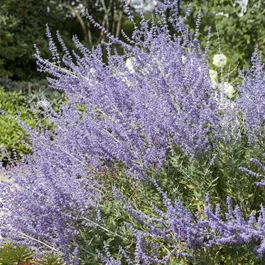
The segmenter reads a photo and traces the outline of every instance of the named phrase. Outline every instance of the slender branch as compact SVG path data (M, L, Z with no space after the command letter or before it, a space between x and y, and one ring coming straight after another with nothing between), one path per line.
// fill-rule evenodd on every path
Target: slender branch
M16 231L17 232L22 235L22 236L30 239L47 247L52 250L62 254L64 253L59 250L41 241L40 240L30 236L22 232Z
M81 25L84 35L85 40L89 48L92 48L92 44L90 38L89 40L87 29L83 19L77 11L77 10L73 8L73 7L69 5L64 5L73 12L76 16L78 20Z
M95 222L89 219L83 217L83 219L89 222L105 231L113 235L114 236L120 237L122 239L126 241L130 240L129 239L117 233L115 233L106 228Z
M119 38L120 33L121 29L121 24L122 20L123 12L121 9L118 13L118 18L117 22L116 31L115 37L118 38Z

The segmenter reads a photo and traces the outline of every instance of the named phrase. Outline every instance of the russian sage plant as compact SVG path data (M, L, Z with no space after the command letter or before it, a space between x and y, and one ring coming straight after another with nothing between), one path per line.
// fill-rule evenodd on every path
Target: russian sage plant
M121 248L128 264L159 264L168 262L173 256L190 257L197 246L209 248L215 245L248 243L252 240L258 240L257 254L262 257L264 250L264 211L262 207L257 223L253 214L246 222L238 208L232 209L229 201L225 220L221 218L218 206L215 213L207 200L203 217L198 214L195 216L177 200L172 204L153 179L154 175L167 164L167 157L178 148L191 160L214 149L220 139L228 140L232 137L240 137L240 119L237 115L240 111L239 105L227 97L222 89L215 92L208 66L208 48L202 52L198 39L199 15L197 21L197 26L194 35L186 28L184 18L178 16L177 1L160 1L154 19L150 21L142 18L140 25L136 25L131 39L123 34L127 42L123 42L115 38L101 28L110 41L89 50L74 35L75 51L69 51L58 31L57 38L64 53L61 57L48 27L47 32L52 59L48 60L41 57L41 52L36 48L38 71L50 74L48 80L51 87L65 92L69 100L60 109L59 113L54 111L48 106L43 106L45 115L55 125L52 132L43 127L37 130L31 129L21 122L22 127L29 132L33 155L28 155L2 171L11 178L12 183L1 183L1 194L4 216L1 220L2 236L18 242L28 243L36 247L44 246L51 251L63 252L66 264L71 264L73 257L78 264L77 255L78 251L71 246L71 242L78 234L79 228L91 225L87 220L91 212L97 211L100 204L104 203L101 198L105 191L104 181L96 178L97 173L114 167L115 163L120 163L129 177L147 184L154 183L163 199L164 211L154 206L155 216L149 217L125 204L126 209L135 218L145 224L145 230L137 230L132 226L128 226L136 234L136 253L134 259ZM252 106L243 110L249 130L254 132L260 117L255 115L255 126L250 121ZM122 264L104 253L98 252L102 262L108 264ZM247 97L246 91L252 86L246 78L246 84L242 86L242 100ZM124 48L121 56L115 49L115 44ZM88 18L97 28L99 26L88 14ZM122 198L116 190L115 195Z

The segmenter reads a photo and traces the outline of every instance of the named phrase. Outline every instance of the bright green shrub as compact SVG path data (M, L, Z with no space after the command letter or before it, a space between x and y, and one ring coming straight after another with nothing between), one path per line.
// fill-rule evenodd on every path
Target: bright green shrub
M31 112L23 106L25 104L24 99L20 93L16 92L9 93L4 91L3 87L0 87L0 109L6 113L6 115L0 113L0 147L3 148L5 147L9 154L13 157L13 149L15 148L18 155L23 154L29 153L30 151L25 145L20 142L24 139L23 134L25 133L14 117L18 114L20 114L21 119L27 124L34 127L37 125L36 120L32 112ZM1 158L5 161L8 158Z

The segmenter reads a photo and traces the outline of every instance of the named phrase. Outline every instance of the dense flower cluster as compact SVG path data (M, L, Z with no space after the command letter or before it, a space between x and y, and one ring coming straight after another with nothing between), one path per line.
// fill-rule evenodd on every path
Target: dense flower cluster
M83 55L82 59L74 52L76 64L64 45L58 33L59 39L64 48L66 54L63 60L65 67L60 67L37 56L40 70L50 73L56 78L48 80L54 88L64 90L70 100L69 105L74 116L73 104L78 104L84 110L82 114L82 125L71 131L71 137L68 129L62 123L57 133L67 133L71 139L90 140L82 144L89 159L90 166L98 166L104 158L113 161L117 160L123 162L134 177L143 177L143 170L155 165L160 168L165 160L167 151L174 145L180 146L186 154L192 157L210 148L220 130L220 114L217 107L218 103L210 81L206 55L201 52L198 42L191 37L182 20L177 18L173 25L178 35L170 37L167 26L160 27L154 24L150 29L148 21L141 21L141 29L136 29L133 35L131 46L121 43L124 48L124 55L110 55L112 47L105 47L109 55L107 64L103 63L101 47L97 47L94 51L89 52L74 38L75 45ZM55 61L59 61L53 42L50 40L51 49ZM60 122L68 125L67 119L71 119L64 110ZM184 54L186 59L184 64L181 59ZM114 38L112 42L119 42ZM81 132L86 134L80 137Z
M256 50L252 57L252 69L248 70L246 74L241 73L241 75L243 82L239 89L241 96L238 100L238 104L243 112L248 134L250 144L251 143L256 142L258 137L264 136L264 125L265 119L264 112L265 108L264 97L265 97L264 90L264 83L265 77L263 67L262 59L260 54Z
M94 178L94 174L118 161L124 165L129 175L139 180L152 181L146 172L151 169L157 170L165 166L167 156L177 146L191 159L214 148L219 139L228 139L233 136L239 137L239 112L245 119L248 132L250 137L254 136L264 123L264 96L262 91L264 75L259 57L254 55L254 72L249 72L239 90L241 93L239 101L230 100L234 92L233 87L224 81L216 93L212 79L217 79L217 74L208 68L208 51L202 52L197 36L197 28L194 35L189 32L184 23L184 19L178 16L177 1L165 1L169 4L160 4L156 14L158 22L142 20L138 29L135 25L135 30L131 39L124 43L108 34L110 42L89 51L79 41L76 37L72 38L79 52L69 52L58 32L57 36L65 55L61 59L47 26L47 34L53 59L52 62L42 58L37 48L37 64L41 72L49 73L52 77L48 79L53 88L65 91L70 101L61 107L60 113L56 113L46 104L41 104L46 116L55 126L52 133L45 129L33 130L22 124L29 133L33 154L26 157L14 167L3 169L4 173L10 175L13 183L1 183L1 197L5 214L0 223L3 236L19 241L24 239L41 244L52 246L64 253L66 263L71 264L69 243L76 234L78 226L84 225L84 218L100 201L100 195L103 189ZM264 236L264 211L262 207L257 221L253 214L248 220L244 220L238 206L233 210L229 199L227 217L222 219L218 205L214 213L210 204L207 200L203 215L194 217L177 199L173 205L154 180L158 191L163 198L164 210L153 207L156 216L150 217L126 204L126 210L146 227L144 231L138 230L128 225L135 233L137 243L134 261L122 250L128 264L165 264L173 256L190 256L192 250L199 246L208 248L214 245L247 243L254 239L258 242L257 253L261 258L265 249ZM107 264L121 264L109 256L99 252L100 259ZM170 23L176 34L171 34L164 14L170 7L171 12ZM165 244L170 246L170 251L161 258L158 254ZM215 60L219 67L224 67L227 58L218 54L219 61ZM121 45L124 51L123 55L118 55L111 45ZM107 63L103 59L103 52L107 52ZM152 249L151 253L147 253L145 249ZM76 258L79 250L75 249ZM121 197L116 190L116 195Z

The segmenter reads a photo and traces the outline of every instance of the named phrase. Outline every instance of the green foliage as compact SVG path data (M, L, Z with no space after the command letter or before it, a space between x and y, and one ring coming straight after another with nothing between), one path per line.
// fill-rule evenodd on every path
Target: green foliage
M86 19L85 14L78 6L82 3L83 5L98 23L102 24L106 28L115 35L119 36L120 29L125 25L124 29L129 32L129 36L133 29L133 24L128 22L122 11L121 1L105 1L106 7L112 10L106 11L101 4L95 5L93 0L79 1L57 0L45 0L39 1L37 6L35 0L5 0L0 6L0 78L11 78L14 80L23 80L38 79L39 75L36 70L34 43L42 52L42 56L46 58L50 56L46 34L46 30L45 25L48 23L52 33L55 34L55 30L59 30L68 47L75 48L71 40L72 37L75 33L83 44L89 48L102 42L105 38L100 29L91 26L89 21Z
M8 242L6 243L0 247L0 264L3 265L22 265L29 262L33 257L34 257L35 253L27 248L26 246L22 246L14 245L11 243Z
M234 69L238 64L240 68L250 68L250 60L256 46L257 44L263 53L265 50L265 44L264 40L265 32L265 24L264 15L265 5L264 1L258 1L252 0L248 1L247 11L244 14L239 6L235 1L219 0L208 1L200 0L196 0L191 2L193 7L191 16L186 19L191 28L196 28L196 18L200 10L202 12L199 38L205 48L207 40L208 28L211 27L211 36L210 57L219 52L219 44L222 52L228 57L228 61L231 65L231 69ZM184 14L187 6L191 1L181 1L183 3L181 7L181 13Z
M86 18L84 10L80 9L80 3L84 6L97 22L105 27L115 36L120 36L122 40L126 40L120 34L120 29L123 29L130 37L135 26L128 19L122 11L121 0L109 1L104 1L107 9L105 11L100 1L95 5L94 0L80 0L76 1L62 0L41 0L37 6L35 0L5 0L0 6L0 78L11 78L14 80L24 80L39 79L40 77L36 70L34 43L42 52L42 57L49 58L50 54L47 41L45 25L48 23L50 29L54 36L57 29L58 30L69 48L75 48L71 40L73 35L77 35L81 42L89 49L98 44L102 43L105 37L101 30L92 26L88 19ZM119 52L121 52L120 46L117 46ZM139 15L135 20L139 22Z
M19 93L23 97L23 101L19 103L26 108L30 110L32 106L35 106L40 100L45 99L50 103L52 108L56 111L58 111L61 104L65 103L67 100L65 93L62 91L60 91L50 88L47 81L43 79L43 80L20 81L13 81L10 79L0 78L0 86L3 86L5 91L10 92L14 92Z
M61 104L67 100L66 96L61 92L51 90L48 86L46 81L18 82L13 82L7 79L0 79L0 109L6 113L6 115L0 114L0 125L1 129L0 134L0 148L5 147L12 159L14 155L14 148L19 158L21 155L31 153L30 148L21 142L25 137L26 133L18 123L16 116L19 115L19 118L28 125L35 128L37 127L38 123L36 115L38 115L42 124L51 129L53 125L48 120L41 117L41 106L34 113L31 107L36 107L39 101L44 98L47 99L51 106L56 111L58 111ZM4 163L7 163L8 157L2 157L1 159ZM1 85L5 85L4 89Z
M45 255L40 259L42 260L31 260L32 265L65 265L65 263L63 261L62 257L56 256L56 255L52 253L52 254Z
M79 251L81 263L82 265L101 264L97 254L97 250L103 251L105 241L108 245L111 252L112 253L120 258L119 254L119 246L123 246L127 250L131 250L135 248L135 241L133 238L132 232L123 224L126 222L134 223L137 227L137 224L131 216L126 211L123 207L123 205L120 200L113 195L112 190L112 185L117 185L122 191L126 190L126 194L133 200L136 199L138 194L134 188L132 179L126 175L121 165L116 165L112 168L108 167L97 176L99 181L104 184L105 188L102 201L98 207L100 211L100 218L98 217L97 212L89 213L86 219L86 221L89 226L80 226L79 235L72 244L79 247Z
M37 252L35 251L30 250L27 246L22 246L16 245L10 242L7 242L1 246L0 249L0 264L3 265L62 265L66 264L62 261L62 258L53 254L45 255L40 259L36 259Z
M37 5L35 0L5 0L1 1L0 12L0 70L1 74L0 77L11 77L14 79L21 79L25 80L33 77L37 78L38 76L36 69L34 44L35 44L48 56L49 52L45 34L45 24L49 23L50 28L56 30L61 30L66 17L64 15L64 10L58 6L59 1L41 0ZM68 35L66 28L62 35Z
M10 93L6 93L2 87L0 87L0 109L6 113L6 115L0 114L0 125L1 129L0 134L0 147L3 148L4 146L12 158L13 152L14 147L18 155L30 153L30 150L23 144L21 142L24 138L25 131L19 125L17 121L14 117L18 114L20 114L21 120L30 126L35 127L37 123L33 113L28 110L23 106L24 102L24 98L22 97L21 93L14 92ZM7 159L2 157L5 161Z
M222 265L249 265L260 265L264 264L264 258L260 261L252 250L255 247L254 244L249 244L247 245L238 245L240 246L235 245L231 246L227 245L223 246L217 246L208 250L202 249L198 249L194 254L193 258L192 265L203 265L207 264Z
M214 151L210 154L203 154L190 162L181 151L177 149L169 158L167 167L162 170L158 178L162 188L166 190L171 198L179 197L188 208L194 211L201 211L204 204L205 194L210 193L212 202L221 204L221 206L226 207L226 200L227 196L231 197L234 203L239 205L246 216L253 210L258 211L261 203L263 203L265 194L263 189L257 187L255 178L244 173L238 168L245 167L257 171L250 159L252 157L256 157L262 161L261 150L261 146L255 145L249 146L246 138L242 137L241 140L226 142L219 142Z
M191 161L177 148L168 157L168 165L156 173L159 184L172 201L177 198L193 213L198 211L202 213L205 205L205 193L210 193L212 203L220 203L222 210L227 210L226 199L227 195L231 197L234 203L240 206L244 215L248 217L252 210L259 212L259 205L263 203L265 194L263 189L258 188L255 184L257 180L239 170L240 165L256 171L258 169L248 160L254 156L261 160L261 147L257 145L249 146L246 140L243 136L240 140L227 143L220 143L211 154L203 154ZM153 184L134 180L127 176L122 165L117 164L113 166L107 166L97 177L104 187L99 207L101 214L99 219L97 213L89 214L86 221L92 226L80 226L80 233L73 244L79 246L81 264L85 265L92 264L100 264L95 250L104 251L104 241L108 244L110 253L115 257L122 260L122 264L126 264L119 251L119 246L123 247L131 256L135 248L135 238L126 223L132 224L136 228L146 231L146 227L136 221L126 210L123 203L112 194L112 186L116 187L133 208L139 209L149 216L159 216L153 211L152 204L165 211L161 195L156 190ZM199 248L192 252L192 261L185 258L172 257L170 264L175 265L233 264L263 264L264 260L260 261L253 252L254 242L248 245L231 245L216 246L210 249ZM157 244L161 243L161 254L166 255L166 246L162 246L164 242L156 242ZM156 172L149 172L151 178ZM183 244L180 248L186 248Z

